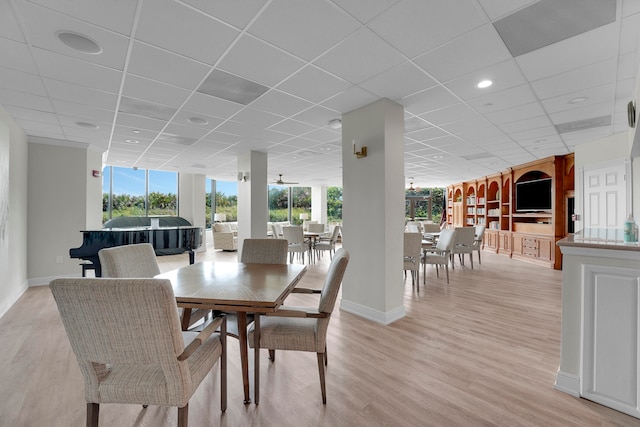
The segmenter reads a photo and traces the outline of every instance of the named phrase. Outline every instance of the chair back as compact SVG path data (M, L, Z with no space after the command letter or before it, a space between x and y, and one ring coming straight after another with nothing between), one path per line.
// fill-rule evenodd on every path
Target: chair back
M475 228L475 242L480 243L482 243L483 237L485 230L485 225L476 225Z
M182 406L189 398L188 390L191 384L188 363L176 360L184 349L184 344L176 302L170 281L166 279L132 279L67 278L53 280L49 286L58 307L63 324L85 380L85 396L87 402L114 403L143 403ZM99 388L99 384L112 372L122 372L122 368L131 373L132 369L143 377L157 371L152 384L139 380L138 391ZM146 402L136 402L140 398L147 398Z
M282 239L245 239L243 243L240 263L246 263L269 264L287 264L288 248L288 244L286 240Z
M455 229L456 231L454 239L454 251L461 249L470 251L473 245L475 237L475 227L456 227Z
M421 224L423 232L424 233L435 233L440 232L441 229L439 224L426 222L422 221Z
M436 244L436 247L438 250L450 252L452 250L455 238L456 230L454 229L445 229L440 232L439 238Z
M274 224L270 224L271 229L273 236L274 239L279 239L280 237L278 229L276 225Z
M408 222L406 226L406 231L411 233L416 232L421 232L421 227L419 223L417 222Z
M346 269L350 258L349 252L342 248L337 251L332 260L321 292L318 308L318 312L328 313L332 313L342 281Z
M282 227L283 233L283 238L287 240L289 244L300 244L304 243L304 234L302 226L286 226Z
M336 243L339 236L340 231L342 226L336 225L333 230L332 235L330 239L331 243L334 244Z
M309 223L308 226L308 231L312 233L324 233L325 229L325 224L315 223Z
M152 245L148 243L125 245L101 249L98 253L102 269L102 277L109 278L151 278L160 273L155 252Z
M405 262L411 262L417 264L420 259L420 257L422 246L422 234L418 232L404 232L404 249L403 253Z

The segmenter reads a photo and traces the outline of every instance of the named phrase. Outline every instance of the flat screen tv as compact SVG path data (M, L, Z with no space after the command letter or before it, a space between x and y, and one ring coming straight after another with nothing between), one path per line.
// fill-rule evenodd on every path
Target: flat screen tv
M515 192L516 212L529 212L550 211L552 208L552 200L551 196L552 190L552 178L546 178L535 180L516 183Z

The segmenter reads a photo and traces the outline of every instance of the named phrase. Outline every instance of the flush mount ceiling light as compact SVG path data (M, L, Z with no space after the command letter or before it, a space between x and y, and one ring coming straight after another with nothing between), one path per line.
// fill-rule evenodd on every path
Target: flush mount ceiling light
M487 88L493 85L493 81L491 80L485 79L487 80L483 80L477 83L476 87L482 89Z
M100 127L92 123L84 122L76 122L75 124L80 127L90 129L97 129Z
M76 33L68 31L59 31L56 35L61 42L67 46L73 49L83 53L90 54L98 54L102 53L102 49L97 43L86 36Z
M333 119L328 122L328 127L334 129L341 129L342 125L341 120L339 119Z
M589 98L585 97L577 97L572 99L568 102L571 104L575 104L583 102L587 100Z
M139 142L138 140L132 139L126 139L125 142L127 143L134 144L138 144Z
M191 117L187 119L188 122L195 125L205 125L209 123L207 120L199 117Z

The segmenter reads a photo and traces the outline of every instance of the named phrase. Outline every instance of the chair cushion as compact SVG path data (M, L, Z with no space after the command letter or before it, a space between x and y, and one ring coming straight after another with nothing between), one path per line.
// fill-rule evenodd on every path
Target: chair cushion
M318 348L317 337L317 319L309 318L280 317L276 316L261 316L260 321L260 336L261 348L265 348L281 350L292 350L316 352ZM253 340L254 324L249 325L248 338L251 347L253 347Z

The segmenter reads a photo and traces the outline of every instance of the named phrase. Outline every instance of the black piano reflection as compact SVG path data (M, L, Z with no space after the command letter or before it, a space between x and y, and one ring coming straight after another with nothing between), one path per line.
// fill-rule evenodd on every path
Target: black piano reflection
M108 228L97 230L89 230L83 231L83 244L77 248L70 248L69 253L71 258L83 259L92 263L96 277L101 277L101 267L98 255L100 249L117 246L141 243L152 243L157 255L170 255L188 252L189 256L189 261L192 265L195 260L195 250L202 244L202 227L187 226L154 228L148 227L124 228Z

